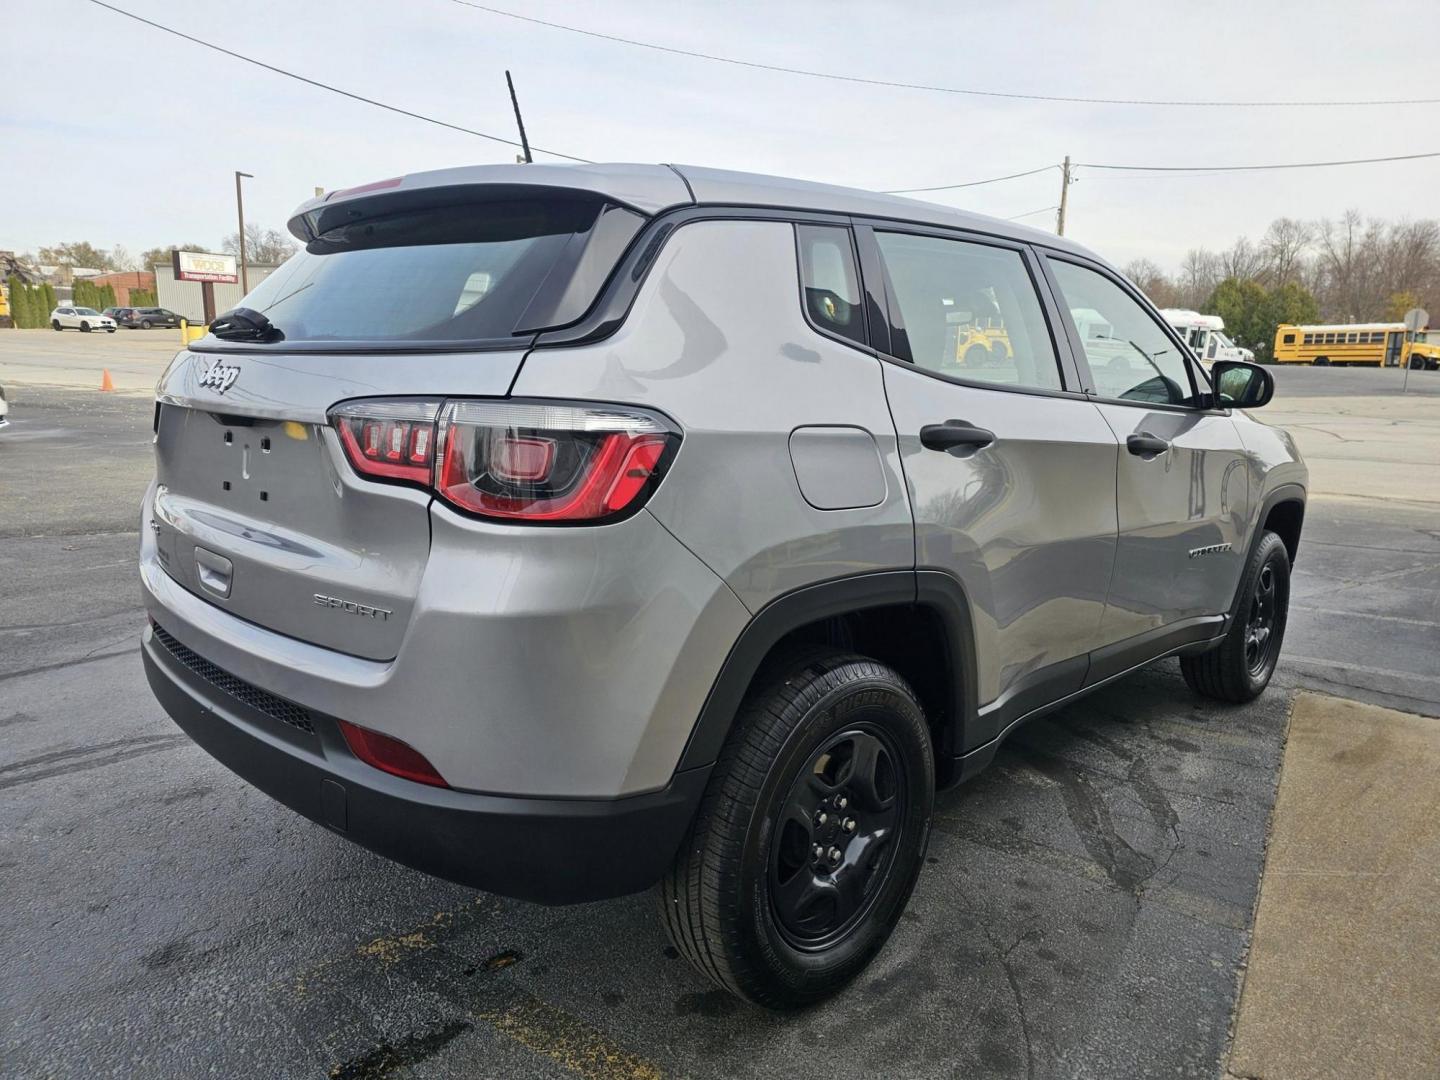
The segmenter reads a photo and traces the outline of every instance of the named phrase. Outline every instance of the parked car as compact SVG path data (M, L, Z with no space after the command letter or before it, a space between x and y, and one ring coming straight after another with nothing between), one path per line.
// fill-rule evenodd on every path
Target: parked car
M127 308L123 317L117 320L120 326L132 329L150 329L156 327L178 327L182 317L167 309L157 307Z
M659 911L675 947L717 985L769 1008L797 1007L832 994L866 966L895 926L923 867L936 790L977 774L1015 727L1164 656L1176 656L1193 693L1241 704L1265 691L1281 648L1308 479L1292 439L1250 416L1275 389L1263 367L1218 361L1209 374L1150 303L1104 260L1064 238L941 206L828 186L691 167L523 165L425 172L305 202L288 224L303 248L174 361L157 387L156 472L142 509L143 660L152 689L180 727L217 759L281 802L374 851L456 882L543 903L597 900L657 886ZM1007 355L970 368L957 359L953 327L982 315L1005 327ZM391 285L402 269L427 283L396 304Z
M9 425L9 404L7 395L3 384L0 384L0 430Z
M102 314L91 308L68 305L61 305L53 310L50 317L50 322L53 330L76 329L87 333L94 329L102 329L113 334L116 329L116 323L110 316Z
M128 309L121 307L105 307L100 313L107 316L119 323L121 313Z

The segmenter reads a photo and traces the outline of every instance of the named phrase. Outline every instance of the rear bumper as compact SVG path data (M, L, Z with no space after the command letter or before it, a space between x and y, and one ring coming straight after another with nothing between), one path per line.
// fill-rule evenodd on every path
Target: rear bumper
M520 899L553 904L598 900L644 890L658 880L671 862L703 794L710 767L679 771L664 790L616 799L561 800L475 794L433 787L396 778L365 765L349 753L333 718L280 700L221 670L182 646L169 645L148 626L141 651L151 690L180 728L223 765L286 806L375 852L405 865L461 884Z

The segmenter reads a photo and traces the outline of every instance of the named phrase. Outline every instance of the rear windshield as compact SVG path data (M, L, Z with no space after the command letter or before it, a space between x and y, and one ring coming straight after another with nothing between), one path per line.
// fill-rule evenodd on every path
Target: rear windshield
M404 345L486 342L580 318L643 219L630 211L593 202L549 199L432 208L365 220L329 230L267 277L240 305L265 314L283 342L347 342ZM590 283L585 296L566 286L579 277ZM605 263L598 280L594 280L596 261Z

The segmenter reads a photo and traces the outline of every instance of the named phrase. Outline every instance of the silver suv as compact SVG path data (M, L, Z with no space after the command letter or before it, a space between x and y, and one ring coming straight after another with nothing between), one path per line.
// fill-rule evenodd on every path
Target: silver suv
M1139 291L1092 254L1058 237L928 204L820 185L685 166L469 167L390 179L306 202L288 224L305 247L172 363L157 391L155 480L144 499L140 570L149 617L142 655L153 690L178 724L222 763L291 808L381 854L460 883L549 904L599 899L654 887L674 945L717 984L767 1007L795 1007L831 994L864 967L891 933L921 870L936 790L975 775L1015 726L1160 657L1177 655L1193 691L1234 703L1255 698L1271 678L1285 628L1289 573L1301 532L1307 475L1290 438L1243 413L1274 393L1265 369L1220 362L1207 374Z

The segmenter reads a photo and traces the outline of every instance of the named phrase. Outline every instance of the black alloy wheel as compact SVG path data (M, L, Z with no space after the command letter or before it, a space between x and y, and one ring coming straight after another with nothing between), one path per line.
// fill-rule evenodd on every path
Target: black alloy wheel
M865 723L832 735L814 752L784 798L778 837L773 841L769 880L771 904L778 926L792 946L802 949L823 949L833 945L853 929L869 909L894 857L896 834L905 818L905 774L898 768L892 740L882 729Z
M1264 671L1271 658L1277 609L1277 595L1276 574L1273 566L1268 564L1262 567L1256 579L1250 602L1245 634L1245 656L1247 668L1252 675L1258 675Z

